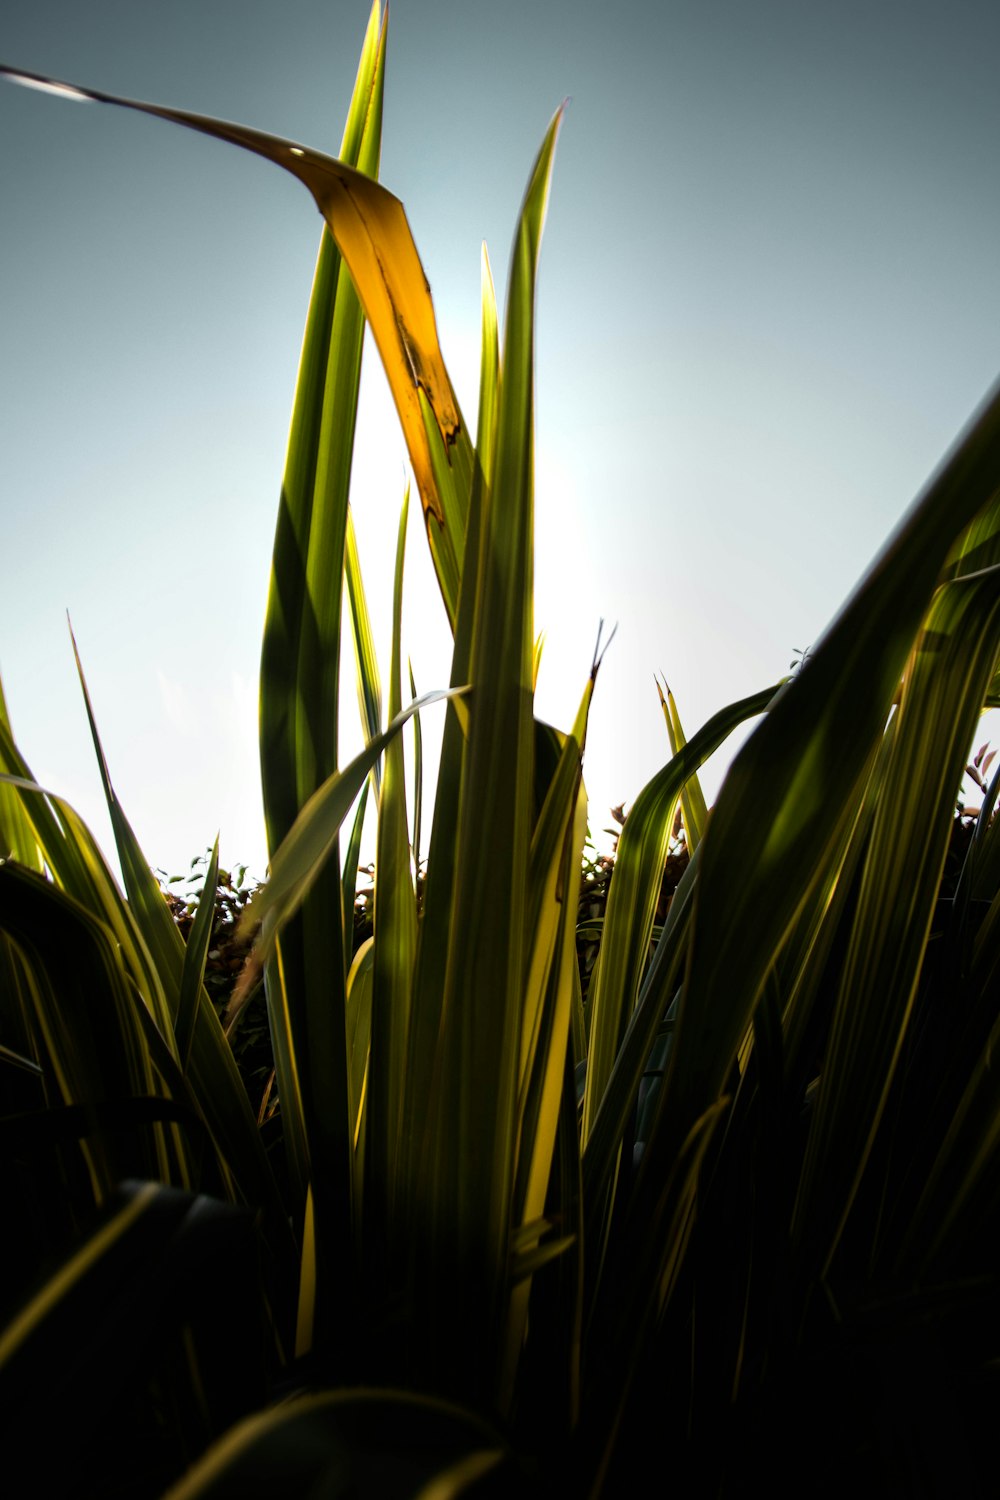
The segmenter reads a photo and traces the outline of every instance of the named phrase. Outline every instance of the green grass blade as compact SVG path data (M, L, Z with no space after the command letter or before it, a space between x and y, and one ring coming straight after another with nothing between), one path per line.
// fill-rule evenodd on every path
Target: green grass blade
M122 949L128 970L162 1028L170 1030L171 1014L160 978L115 880L92 834L70 805L56 795L38 786L5 725L0 721L0 784L9 788L18 796L23 816L32 829L35 844L56 885L109 925Z
M267 1163L239 1072L214 1009L202 983L192 985L185 998L184 1035L187 1062L184 1071L205 1114L206 1125L219 1150L219 1162L225 1178L232 1172L250 1201L268 1204L275 1227L284 1219L272 1173ZM161 1013L152 1015L168 1047L179 1060L177 1034L186 965L197 965L195 952L189 960L186 947L114 790L78 653L76 660L95 751L129 900L128 911L141 938L140 952L150 959L142 973L154 996L160 996ZM210 924L210 911L204 920Z
M560 1107L573 1004L573 976L576 966L575 934L581 853L586 832L587 799L582 780L582 752L599 661L595 660L571 735L565 736L559 761L532 837L527 882L528 957L523 985L518 1097L516 1115L518 1146L512 1220L516 1234L521 1226L543 1218Z
M375 762L413 714L432 704L469 691L466 687L429 692L403 710L343 771L335 772L305 804L290 832L272 860L271 876L244 919L248 928L259 922L263 931L255 949L257 966L267 961L278 934L307 897L336 844L339 830L360 792ZM240 987L252 981L249 967Z
M552 1189L553 1165L564 1102L577 969L575 930L581 849L586 835L587 799L580 772L580 752L593 685L592 677L573 734L568 739L533 839L529 887L536 899L528 908L535 925L524 991L520 1085L516 1110L517 1154L511 1218L513 1229L510 1276L511 1283L503 1364L498 1388L501 1410L511 1406L516 1391L535 1272L576 1245L576 1232L558 1237L543 1217ZM517 1248L527 1226L544 1224L544 1238Z
M536 262L559 116L545 138L528 188L514 248L499 397L493 485L484 503L470 663L473 690L456 841L454 899L437 1060L437 1087L432 1098L419 1197L432 1216L427 1245L438 1289L429 1331L440 1380L466 1382L484 1396L498 1377L491 1358L504 1305L515 1145L515 1116L520 1050L521 987L526 956L525 878L533 813L532 622L533 311ZM465 1080L490 1077L491 1089L470 1089Z
M740 751L723 786L706 835L691 957L668 1084L670 1122L662 1137L664 1154L671 1159L693 1123L720 1093L768 969L829 860L844 810L867 778L908 655L950 550L993 496L1000 463L1000 393L989 404L893 538L820 643Z
M843 850L845 822L854 818L869 787L898 684L947 560L976 517L992 508L1000 459L1000 396L995 394L800 671L791 679L732 764L703 839L693 929L662 1101L602 1286L599 1323L635 1339L649 1317L640 1295L620 1288L626 1275L640 1289L662 1271L661 1253L676 1259L689 1241L674 1245L670 1238L685 1221L688 1187L675 1175L678 1155L726 1094L758 997L798 922Z
M824 1062L794 1228L810 1264L828 1267L858 1188L887 1099L908 1025L923 963L954 814L954 804L983 700L1000 648L1000 567L961 577L938 591L907 666L893 745L864 871L852 942Z
M628 1121L635 1111L638 1091L647 1064L679 987L691 923L700 855L694 855L675 892L656 949L640 989L640 993L593 1120L582 1158L582 1184L587 1221L588 1274L597 1281L613 1205L611 1194L622 1144L627 1142Z
M387 746L379 813L374 910L374 953L369 1080L367 1102L365 1183L366 1267L382 1281L375 1264L395 1228L394 1209L398 1186L400 1152L407 1105L407 1054L412 989L417 941L417 909L411 866L402 736L396 735ZM394 581L389 702L389 714L394 720L400 713L402 693L402 599L409 493L407 489L400 516Z
M772 687L721 710L641 791L623 827L606 909L602 942L590 989L590 1040L583 1108L582 1135L584 1150L622 1042L648 959L653 920L671 835L676 802L687 780L742 722L767 710L778 689Z
M382 704L381 683L357 546L352 512L349 505L347 515L345 558L345 576L347 581L357 678L359 707L362 726L367 741L373 738L382 729ZM376 763L374 777L376 796L380 789L381 765Z
M355 643L360 648L370 696L374 687L362 637L360 574L351 566L348 501L365 322L362 304L328 220L321 242L304 337L276 529L261 662L260 753L272 888L280 867L279 854L308 801L337 771L342 606L345 569L356 612ZM320 1281L314 1312L323 1342L337 1317L323 1290L350 1272L353 1256L354 1149L347 1092L346 988L353 910L345 910L336 833L295 921L285 927L265 977L284 1136L296 1195L294 1220L303 1224L307 1186L311 1187L317 1257L335 1268L330 1282ZM371 200L377 218L384 193L374 182L380 155L386 36L373 5L342 142L344 169L363 202Z
M218 882L219 858L219 844L217 836L212 850L194 921L186 943L181 977L175 1030L178 1055L185 1072L189 1064L212 930L216 886Z
M418 884L421 876L421 861L420 856L423 789L423 739L419 713L413 717L414 757L413 798L414 804L413 813L411 847L414 868ZM418 697L411 662L408 661L408 672L411 702Z
M708 817L708 811L698 778L695 774L682 790L680 799L687 846L692 855L703 836ZM666 723L672 754L676 755L685 746L686 740L673 695L664 680L663 687L657 681L657 688Z
M435 1085L440 1018L454 909L457 833L468 728L468 706L459 697L447 708L436 789L415 977L408 1072L414 1107L429 1111ZM499 375L499 347L496 300L485 246L481 263L481 355L476 459L466 546L469 561L460 593L450 680L453 687L468 682L478 593L483 508L491 485ZM416 1183L422 1170L423 1132L414 1132L406 1174L409 1182Z
M135 998L111 933L83 907L37 873L8 862L0 866L1 930L16 943L32 979L21 988L19 1008L45 1076L47 1103L86 1106L93 1102L162 1094L162 1085L153 1067L135 1011ZM185 1185L190 1166L182 1141L171 1128L156 1127L150 1135L96 1136L82 1143L96 1201L100 1201L115 1180L127 1176L156 1176ZM4 1009L19 998L8 994L3 998Z
M370 782L365 782L361 789L345 856L342 880L342 904L346 934L353 943L353 925L357 891L357 880L364 823L370 786Z
M370 1046L373 991L374 943L371 937L356 952L348 978L348 1003L347 1016L350 1117L354 1133L355 1149L359 1149L362 1124L362 1107L364 1098Z
M0 858L12 858L27 867L40 872L44 871L44 857L30 819L26 814L20 797L13 788L0 783ZM0 679L0 727L12 744L13 738L2 681Z

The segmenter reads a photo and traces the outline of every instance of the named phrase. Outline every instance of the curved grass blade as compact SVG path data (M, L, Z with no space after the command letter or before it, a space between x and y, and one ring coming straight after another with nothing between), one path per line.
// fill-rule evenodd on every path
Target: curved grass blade
M659 1132L665 1162L672 1159L692 1124L720 1094L767 972L826 865L838 837L844 808L859 794L884 730L908 655L952 547L995 495L1000 467L1000 392L995 393L815 649L737 756L721 789L705 839L691 954L667 1087L668 1116Z
M80 904L38 873L9 862L0 864L0 930L17 945L21 959L19 994L2 996L3 1011L16 1002L44 1073L48 1103L85 1106L92 1102L161 1094L163 1087L151 1063L134 1007L134 996L110 931ZM96 1202L102 1201L117 1178L132 1175L156 1176L186 1184L189 1165L183 1142L174 1130L155 1127L150 1135L102 1136L80 1142Z
M4 725L0 722L0 785L11 788L19 799L23 814L32 830L42 858L56 885L107 924L121 947L128 970L157 1021L172 1042L172 1017L161 979L136 924L96 841L75 810L63 799L38 785Z
M184 942L114 791L77 649L73 640L78 673L129 901L125 903L108 875L106 896L99 887L90 895L102 917L111 917L114 932L122 935L130 970L171 1059L179 1062L175 1029L186 957ZM202 984L197 987L185 1076L214 1145L222 1179L232 1193L267 1209L267 1234L277 1257L288 1254L287 1216L259 1136L240 1073L213 1006ZM105 868L88 829L66 809L67 835L52 855L60 858L65 848L82 852L101 871Z
M472 1412L433 1398L404 1391L359 1389L302 1394L241 1421L209 1450L169 1491L163 1500L231 1500L254 1493L280 1493L291 1498L320 1494L412 1496L414 1500L451 1500L452 1496L482 1491L479 1480L497 1470L498 1493L513 1491L517 1472L496 1432Z
M328 226L322 234L299 368L275 538L261 662L260 752L268 846L272 863L307 801L337 768L344 571L351 586L348 501L365 320L357 292ZM347 1091L345 1008L353 908L345 905L337 839L296 920L284 929L266 973L266 990L285 1145L291 1169L294 1223L302 1225L310 1188L317 1257L332 1273L321 1282L315 1309L319 1342L329 1344L338 1315L323 1293L353 1272L354 1157ZM362 183L378 174L387 32L373 4L342 142L341 152ZM351 1346L350 1330L340 1328L339 1347Z
M42 872L45 866L43 853L30 820L26 814L20 798L12 788L0 783L0 858L12 858L29 868ZM0 679L0 727L12 742L13 737L2 683Z
M851 944L825 1057L793 1229L810 1265L828 1269L869 1158L909 1024L928 940L953 820L954 801L986 689L1000 649L1000 567L963 576L939 589L907 665L892 747L865 864Z
M440 350L429 288L401 201L353 166L293 142L246 127L179 110L154 105L0 66L0 73L11 80L152 115L234 144L261 156L298 178L312 194L348 267L381 356L407 444L425 513L443 527L446 520L434 476L434 466L421 408L421 394L428 405L447 454L455 452L470 471L471 446ZM444 600L453 620L457 602L450 589ZM460 566L463 539L453 538Z
M648 958L649 946L677 800L690 777L743 721L765 712L773 702L779 688L771 687L720 710L640 792L623 827L606 909L601 947L590 985L590 1041L583 1106L582 1141L585 1150L631 1015Z
M996 392L801 670L783 689L761 724L740 751L722 787L703 845L688 963L660 1108L602 1287L601 1325L638 1331L648 1314L628 1290L619 1293L623 1275L642 1288L654 1272L659 1245L674 1255L671 1236L687 1211L674 1168L693 1127L723 1098L760 993L793 928L843 847L845 818L853 815L866 792L903 670L949 554L976 517L994 507L1000 463L1000 394Z
M251 981L250 976L267 960L280 929L299 908L335 846L339 830L377 759L411 716L427 706L469 691L466 687L429 692L403 710L344 770L335 772L306 803L289 834L273 858L270 879L242 920L248 928L259 922L262 930L255 949L255 964L249 963L240 981L240 991Z

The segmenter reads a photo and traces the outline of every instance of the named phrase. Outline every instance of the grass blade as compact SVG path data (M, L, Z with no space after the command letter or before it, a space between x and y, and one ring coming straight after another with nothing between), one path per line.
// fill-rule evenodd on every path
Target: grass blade
M380 1251L391 1254L387 1243L394 1229L402 1137L407 1109L407 1056L413 977L417 943L417 907L411 867L402 736L396 735L387 746L379 813L374 912L374 954L365 1174L366 1266L376 1285L383 1283ZM394 583L389 701L389 715L396 720L401 708L402 649L401 644L403 580L409 497L407 489L400 516Z

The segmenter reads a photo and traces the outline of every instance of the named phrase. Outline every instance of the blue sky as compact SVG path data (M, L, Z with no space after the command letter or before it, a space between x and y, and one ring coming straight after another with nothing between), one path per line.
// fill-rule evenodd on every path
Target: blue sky
M554 109L568 95L542 253L538 312L536 625L548 633L537 707L558 725L572 721L602 616L619 627L595 694L586 767L595 833L612 803L631 800L667 756L653 673L667 675L689 733L722 705L768 684L818 636L1000 371L998 10L991 3L710 1L609 7L589 1L397 0L391 9L382 180L403 199L435 297L443 348L467 415L475 411L480 241L487 240L502 303L510 236L532 159ZM306 192L284 174L229 147L123 111L62 102L2 84L0 91L0 494L4 532L0 662L16 735L38 778L69 797L110 844L64 619L70 610L117 789L152 865L178 872L221 830L223 862L265 863L256 766L256 677L278 485L320 221ZM30 0L7 0L0 61L114 92L241 121L333 151L338 144L367 15L365 0ZM355 513L382 661L388 663L387 604L406 456L370 349L355 469ZM411 539L406 641L422 691L447 680L447 636L416 524ZM344 714L346 751L357 747L350 699ZM728 760L724 752L705 777L710 796Z

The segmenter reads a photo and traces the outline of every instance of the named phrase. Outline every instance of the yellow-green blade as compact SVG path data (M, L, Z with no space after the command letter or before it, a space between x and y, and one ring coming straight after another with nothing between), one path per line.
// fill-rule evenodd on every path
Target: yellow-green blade
M337 770L343 587L346 572L358 623L355 633L372 694L371 663L365 660L360 596L349 543L349 491L365 322L361 301L329 225L322 235L303 342L276 527L261 663L260 738L262 785L273 888L279 852L308 801ZM310 1191L317 1257L336 1268L331 1281L322 1280L312 1307L324 1340L337 1317L324 1289L350 1270L353 1259L354 1150L348 1094L345 1011L352 911L346 910L335 835L297 918L285 928L266 972L266 989L285 1144L295 1190L294 1221L301 1226ZM381 192L374 183L380 156L387 31L373 4L341 145L346 171L360 194Z
M180 984L175 1031L178 1056L185 1071L188 1067L197 1020L211 935L219 867L219 841L216 837L194 919L185 948Z
M352 509L349 505L347 515L345 557L345 576L347 581L361 723L367 741L382 729L382 703L381 682L357 545ZM380 791L381 767L377 762L373 772L376 795Z
M1000 568L994 567L950 582L938 591L907 665L893 742L864 869L852 940L826 1051L794 1226L808 1264L827 1267L844 1227L881 1120L908 1026L923 964L954 815L954 805L984 695L1000 650ZM992 519L1000 525L1000 506Z
M413 714L432 704L469 691L462 687L427 693L403 710L348 766L330 776L304 806L288 836L272 860L271 876L244 919L248 928L259 922L262 930L256 949L257 963L265 962L283 926L292 918L316 884L335 845L340 828L358 796L375 761Z
M742 722L767 710L778 689L771 687L723 709L646 785L637 797L622 830L605 916L601 948L590 989L590 1039L581 1138L586 1146L633 1009L646 962L677 800L688 779Z
M379 1262L389 1255L388 1242L398 1231L394 1215L400 1165L399 1161L407 1102L407 1055L412 987L417 941L416 895L411 871L403 740L398 734L387 746L379 810L374 909L374 949L369 1080L367 1095L365 1182L366 1271L372 1274L377 1293L382 1289ZM402 693L402 599L409 492L407 488L400 516L394 579L389 704L390 718L400 713Z
M468 1382L485 1397L498 1377L490 1359L505 1298L520 1044L521 986L526 953L525 880L534 804L532 692L533 327L536 263L559 115L545 138L527 191L514 247L498 404L493 481L482 511L470 661L471 697L456 836L454 894L433 1092L417 1197L430 1217L425 1245L438 1287L428 1334L439 1380ZM472 1086L473 1079L491 1078L490 1089Z
M0 858L16 859L20 863L39 872L44 871L44 857L30 820L25 813L21 799L13 789L0 783ZM9 738L13 738L2 681L0 679L0 726Z
M695 774L682 790L680 798L687 846L690 853L695 851L704 833L708 817L708 811L699 781ZM665 720L672 753L676 755L687 742L672 693L664 680L662 688L657 681L657 687Z
M909 517L904 522L817 647L739 753L722 788L706 835L691 956L669 1081L670 1128L663 1133L664 1151L671 1154L722 1088L767 971L827 861L838 835L843 809L859 792L884 729L904 665L951 548L993 496L1000 467L1000 394L995 394Z
M465 699L454 699L447 710L437 780L421 920L410 1034L408 1071L412 1098L429 1111L434 1087L441 1008L444 992L454 905L457 836L468 728L468 705ZM481 257L481 352L478 421L474 481L471 492L467 543L469 562L460 593L450 680L453 687L468 682L478 594L478 573L483 511L491 485L499 375L499 344L496 299L485 245ZM416 1182L422 1170L423 1132L414 1132L410 1145L407 1179Z

